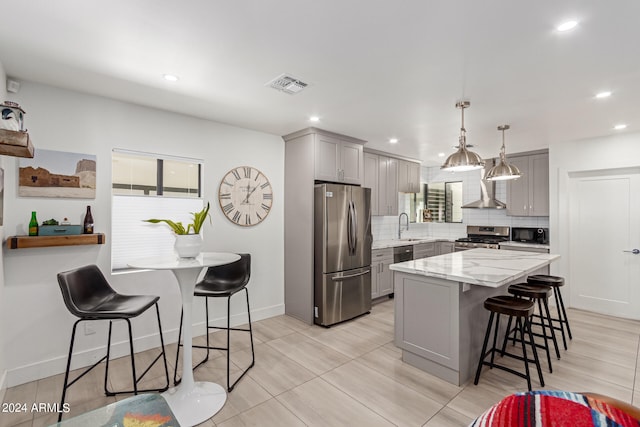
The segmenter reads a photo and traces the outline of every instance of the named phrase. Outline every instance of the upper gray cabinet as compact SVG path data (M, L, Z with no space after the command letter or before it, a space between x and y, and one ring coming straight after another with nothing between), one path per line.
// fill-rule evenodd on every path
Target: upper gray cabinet
M398 203L397 174L398 160L396 159L372 153L366 152L364 155L364 172L363 187L371 188L371 215L393 216L398 215Z
M549 164L548 153L535 154L509 157L509 162L518 167L523 174L519 179L508 181L507 186L507 214L513 216L549 216Z
M319 132L315 134L315 179L317 180L362 185L364 171L363 164L363 142L354 142L344 137L333 134L331 135Z
M420 183L420 163L403 160L398 160L398 191L406 193L416 193L421 191Z

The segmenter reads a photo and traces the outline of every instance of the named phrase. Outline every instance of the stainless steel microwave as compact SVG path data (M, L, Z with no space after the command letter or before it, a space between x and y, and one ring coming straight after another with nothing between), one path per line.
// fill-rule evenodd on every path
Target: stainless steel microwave
M511 240L514 241L526 243L548 244L548 228L516 227L512 227L512 233Z

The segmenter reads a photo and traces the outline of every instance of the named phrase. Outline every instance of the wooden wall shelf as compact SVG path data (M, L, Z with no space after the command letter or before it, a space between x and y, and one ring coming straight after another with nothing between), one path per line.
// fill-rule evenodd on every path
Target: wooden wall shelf
M4 129L0 129L0 154L17 157L34 158L34 148L31 140L27 132L6 130Z
M7 238L7 249L14 249L31 248L42 247L69 246L82 245L105 244L106 240L105 234L101 233L96 233L94 234L71 235L59 236L11 236Z

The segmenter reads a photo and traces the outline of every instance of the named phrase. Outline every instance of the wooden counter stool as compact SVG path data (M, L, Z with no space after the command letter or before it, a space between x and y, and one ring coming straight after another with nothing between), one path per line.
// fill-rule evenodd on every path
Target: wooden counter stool
M539 324L542 328L542 334L532 332L532 335L544 338L544 345L535 343L537 347L545 349L550 373L553 373L548 339L549 337L553 342L557 358L560 359L560 354L556 338L548 303L551 292L550 286L534 285L526 283L519 283L508 286L508 292L519 298L528 298L530 301L537 302L539 315L541 321ZM507 332L503 342L502 351L504 352L508 338L513 333L513 340L515 345L516 334L519 330L517 321L513 331L511 328L512 318L510 316L507 327ZM547 328L549 328L550 333L547 337ZM530 325L534 324L530 319Z
M565 336L565 325L570 341L572 338L572 334L570 328L568 319L560 290L559 288L564 285L564 278L558 276L546 275L532 275L527 277L527 282L530 284L543 285L550 286L553 290L556 303L556 307L558 314L558 318L552 318L553 322L559 323L559 327L554 325L555 329L561 331L565 351L567 348L567 342Z
M536 348L530 326L529 319L534 310L534 303L525 299L508 296L497 296L486 299L483 307L491 312L475 377L474 384L478 384L481 371L483 365L487 365L491 368L495 367L518 376L527 380L528 389L531 390L531 383L529 366L529 362L535 363L537 369L541 387L545 386ZM516 317L519 321L520 329L520 339L523 355L521 356L506 352L502 353L503 356L507 356L524 361L525 369L525 374L505 366L494 364L495 352L502 352L496 346L499 329L500 314ZM493 341L493 347L487 352L487 346L489 339L494 318L497 313L495 325ZM533 353L533 360L528 358L526 347L528 343ZM486 357L491 354L490 362L485 361ZM528 336L528 341L524 339L526 333Z

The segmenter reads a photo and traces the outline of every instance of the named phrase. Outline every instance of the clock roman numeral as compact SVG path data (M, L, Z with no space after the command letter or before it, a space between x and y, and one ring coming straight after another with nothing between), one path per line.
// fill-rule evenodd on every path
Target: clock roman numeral
M223 184L227 185L228 186L233 187L233 184L228 182L224 180L223 179Z
M239 211L236 211L232 219L234 222L238 223L241 215Z
M259 171L254 179L254 181L257 181L261 174Z
M256 212L256 215L259 221L261 221L263 219L260 215L260 214Z
M221 193L219 196L220 199L229 199L231 198L231 194L229 193Z
M260 186L261 189L265 189L266 187L270 186L270 183L268 182L265 183Z
M249 167L244 167L244 177L246 178L250 178L251 176L251 168Z
M237 180L239 180L241 178L239 173L235 168L232 172L232 173L236 179Z
M267 205L263 203L261 205L262 209L268 212L270 210L270 206Z
M249 214L246 214L245 217L245 224L247 225L251 225L251 219Z
M273 194L271 193L264 193L263 196L263 200L272 200L273 196Z
M223 211L226 213L224 214L229 214L232 210L233 212L234 207L233 203L229 203L223 206Z

